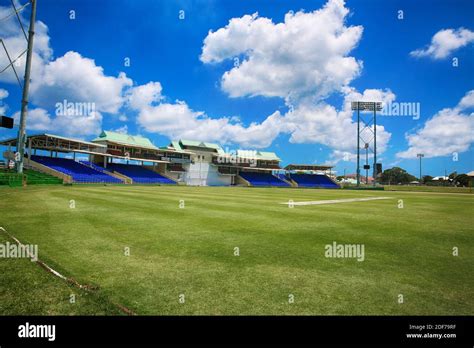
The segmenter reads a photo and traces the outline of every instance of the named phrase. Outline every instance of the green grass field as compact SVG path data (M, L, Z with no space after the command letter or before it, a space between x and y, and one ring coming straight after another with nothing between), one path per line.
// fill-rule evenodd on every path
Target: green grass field
M469 194L416 193L408 192L224 187L104 186L76 186L44 186L0 189L0 225L24 243L39 245L39 258L63 274L85 284L97 285L100 289L89 293L74 287L48 273L33 262L23 259L0 259L0 314L120 314L117 303L140 315L208 314L213 315L265 314L380 315L474 315L474 196ZM352 258L325 258L325 246L334 242L365 245L365 260L360 262ZM360 202L289 207L279 203L383 196L391 199ZM0 244L10 239L0 232ZM69 302L71 293L77 295L75 304ZM453 256L453 247L459 247L459 256ZM130 248L130 256L125 255L124 248ZM290 294L294 296L294 303L289 303ZM184 208L179 208L180 200L184 200ZM401 293L404 301L397 303ZM236 246L240 255L234 256ZM185 302L179 303L181 293Z

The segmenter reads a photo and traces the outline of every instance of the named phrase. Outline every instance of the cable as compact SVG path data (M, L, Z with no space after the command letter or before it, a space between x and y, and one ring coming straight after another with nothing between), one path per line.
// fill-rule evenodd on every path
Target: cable
M10 0L18 21L19 23L25 38L28 43L28 37L26 33L23 25L21 21L20 17L13 1L14 0Z
M14 72L18 82L21 88L22 88L22 85L15 68L13 64L7 49L3 40L1 38L0 41L6 53L7 57L10 62L10 66L11 66Z
M20 12L31 3L29 2L27 2L27 3L14 11L5 17L0 19L0 21L6 20L7 19L14 15L16 14L14 13L18 13Z
M9 64L3 69L0 72L0 74L7 70L8 68L9 67L25 54L27 51L27 49L25 49L22 53Z

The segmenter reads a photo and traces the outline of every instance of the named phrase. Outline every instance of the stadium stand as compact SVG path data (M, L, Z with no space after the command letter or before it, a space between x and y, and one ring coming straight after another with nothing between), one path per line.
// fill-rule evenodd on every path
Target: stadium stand
M122 183L122 181L114 177L99 171L71 159L36 156L31 156L32 160L67 175L71 176L74 182L83 183Z
M88 161L79 161L80 163L90 167L95 170L105 174L109 174L107 172L104 168L93 163Z
M148 183L171 184L176 184L176 182L153 171L137 165L129 165L125 164L109 163L106 170L115 171L132 179L134 183Z
M332 188L339 188L339 186L328 177L326 175L310 174L291 174L291 179L297 183L299 187L311 187Z
M289 180L289 178L285 175L287 174L279 173L274 175L277 176L279 179L284 180Z
M289 184L281 180L275 176L269 173L251 172L240 172L239 175L246 180L253 186L270 186L287 187L291 186Z

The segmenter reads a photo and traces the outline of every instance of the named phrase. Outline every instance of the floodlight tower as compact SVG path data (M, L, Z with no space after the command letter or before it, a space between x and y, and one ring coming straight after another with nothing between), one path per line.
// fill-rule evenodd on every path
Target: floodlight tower
M357 186L360 187L360 140L363 140L365 144L369 144L373 140L374 145L372 150L369 145L366 149L367 152L370 149L373 153L374 158L373 167L373 185L376 186L377 166L376 128L376 111L382 111L382 102L365 102L359 101L351 103L351 107L353 111L357 111ZM360 117L360 111L373 111L373 117L368 121L367 121ZM374 137L368 141L361 138L361 134L363 133L366 128L371 131ZM371 166L367 164L363 166L367 173ZM363 126L361 130L361 122Z
M18 158L17 167L17 171L19 174L23 173L23 166L26 137L25 131L26 127L26 121L28 110L28 98L30 79L31 63L33 51L33 45L34 29L36 14L36 0L30 0L32 6L30 19L30 23L28 31L28 35L27 54L26 59L24 81L21 105L20 123L20 127L18 132L17 145Z

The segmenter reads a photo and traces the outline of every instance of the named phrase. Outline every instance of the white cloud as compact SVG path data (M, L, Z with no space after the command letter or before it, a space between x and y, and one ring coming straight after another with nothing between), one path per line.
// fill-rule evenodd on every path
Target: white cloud
M463 28L456 29L444 29L439 31L432 37L431 44L427 47L415 50L409 53L415 57L423 57L428 56L437 59L441 59L445 58L458 49L474 42L474 32Z
M118 133L127 134L128 132L128 126L126 125L124 125L120 127L114 130L114 131Z
M7 90L0 88L0 116L5 115L7 109L7 105L1 100L7 98L9 94Z
M442 109L426 122L423 128L412 134L407 134L406 138L408 142L409 148L405 151L397 153L397 158L416 158L417 153L422 153L427 157L435 157L451 155L455 152L460 153L468 150L470 146L474 141L474 112L468 113L468 109L474 107L474 90L471 90L464 96L456 107Z
M125 90L132 85L132 80L126 77L125 73L119 73L117 77L106 75L102 67L97 65L94 60L82 56L78 53L71 51L59 58L53 59L48 28L43 22L37 20L35 29L30 91L30 106L28 122L29 129L38 130L46 130L69 135L84 136L100 132L102 116L100 112L111 113L117 113L125 101ZM0 27L0 36L4 41L13 60L26 49L27 43L14 15L5 20ZM70 103L94 103L95 111L87 115L65 116L58 116L52 119L47 110L52 110L57 103L61 103L65 100ZM13 84L17 83L12 68L0 74L0 81ZM23 81L24 67L26 55L24 55L15 66L21 80ZM0 18L4 18L13 12L11 6L0 6ZM0 55L0 68L5 67L9 63L3 51ZM20 15L24 23L29 23L22 11ZM36 110L32 105L37 106Z
M125 88L132 85L132 80L126 77L125 73L121 73L116 77L105 75L102 67L95 64L94 60L83 57L77 52L69 51L63 56L46 64L40 77L31 81L31 98L34 103L41 107L52 107L57 103L61 103L65 100L72 102L95 103L96 110L100 112L117 113L125 101L123 94Z
M147 106L152 104L161 100L162 98L161 91L162 93L162 87L160 83L152 81L146 84L130 88L126 93L128 103L132 109L140 109Z
M356 125L352 120L352 112L349 105L351 100L391 102L396 96L389 90L366 89L362 95L348 84L359 75L363 63L348 55L359 42L363 31L363 26L347 26L345 22L349 12L342 0L329 0L321 9L307 13L300 11L296 13L286 13L283 23L273 23L271 19L260 17L256 14L231 19L227 25L214 32L210 31L204 42L200 59L205 63L218 63L228 59L239 58L242 62L223 74L221 82L222 89L232 97L255 96L282 97L291 108L287 114L267 118L261 125L253 124L248 128L269 129L268 139L273 139L277 136L276 132L289 134L291 143L316 143L325 145L333 149L332 158L344 156L350 158L356 147L357 138ZM377 126L378 150L381 154L386 148L391 135L383 126ZM344 96L344 104L340 110L324 102L324 98L335 92L342 92ZM371 134L365 134L368 142ZM246 134L252 134L247 128Z
M345 8L343 0L329 0L322 9L307 13L302 11L295 13L286 13L284 22L275 24L270 19L260 17L256 14L231 19L228 25L214 32L210 31L204 42L200 59L205 63L217 63L240 56L243 61L232 69L224 73L221 83L223 88L231 97L252 96L278 96L293 102L309 95L313 98L324 97L348 84L359 74L362 64L353 57L347 56L360 40L363 30L362 26L345 26L345 20L349 10Z
M47 110L40 108L37 108L28 110L27 127L28 130L41 131L49 130L52 125L52 121L50 116ZM20 117L20 113L19 111L14 114L15 123L19 123Z
M464 110L466 109L473 108L474 106L474 90L472 90L466 93L466 94L461 100L458 105L458 107Z
M193 111L183 100L175 103L161 103L153 106L151 102L145 106L141 104L136 108L138 112L137 123L148 132L163 134L173 139L184 138L225 143L234 143L247 147L254 147L261 148L268 147L279 134L290 134L290 143L301 143L322 144L332 148L335 152L333 157L339 153L346 152L350 153L355 151L357 139L356 124L352 119L352 112L348 100L355 97L359 100L372 100L389 101L394 100L395 96L390 90L365 90L362 94L351 88L346 90L345 101L341 110L323 102L315 104L307 100L301 103L294 109L283 115L276 111L260 123L254 122L247 126L238 121L238 117L209 118L203 111ZM377 126L378 152L382 153L386 150L390 135L382 125ZM363 136L369 142L371 135L368 130Z
M240 123L235 122L235 118L224 117L218 118L210 118L204 112L191 110L185 102L181 101L176 101L176 103L162 103L158 105L140 105L137 121L147 132L163 134L173 139L181 138L188 139L193 139L205 141L216 141L222 143L235 143L245 146L249 146L262 148L270 145L271 143L280 132L281 115L278 111L271 115L262 123L253 123L246 127Z
M285 115L284 122L289 133L291 133L290 142L295 143L317 143L325 145L333 149L332 157L339 159L348 158L350 161L353 152L357 150L357 124L352 119L352 112L350 102L354 100L365 101L378 101L387 102L395 100L395 95L389 90L366 89L362 94L351 88L344 89L345 96L342 108L338 110L333 106L322 102L318 104L311 104L303 103L291 112ZM377 152L381 154L386 150L391 134L381 125L377 125ZM370 143L372 136L371 130L367 129L360 137L364 140Z
M53 51L50 46L50 39L48 33L48 28L42 21L36 21L35 25L34 46L32 60L32 79L38 78L41 74L42 69L45 63L51 59ZM1 22L0 29L0 37L2 38L12 60L18 57L27 47L27 42L15 16L14 15ZM26 53L15 62L15 68L22 83L25 69ZM0 74L0 82L17 83L17 81L12 68L8 68L4 73ZM8 58L5 53L4 49L0 45L0 68L2 69L9 64ZM0 18L4 18L11 14L13 10L11 6L0 6ZM24 17L23 11L19 13L24 23L28 23L28 19Z
M344 103L345 101L344 109L350 110L351 106L351 102L355 101L368 102L382 102L382 104L386 104L390 103L394 101L396 97L394 93L389 89L383 89L385 90L377 89L367 89L362 93L358 92L355 88L351 87L345 87L341 89L345 95Z
M42 108L35 108L28 111L27 130L42 132L42 131L62 135L80 137L84 137L92 135L97 135L101 130L102 115L98 112L92 112L88 115L59 115L55 117L51 116L48 111ZM13 116L18 124L21 112L16 112Z

